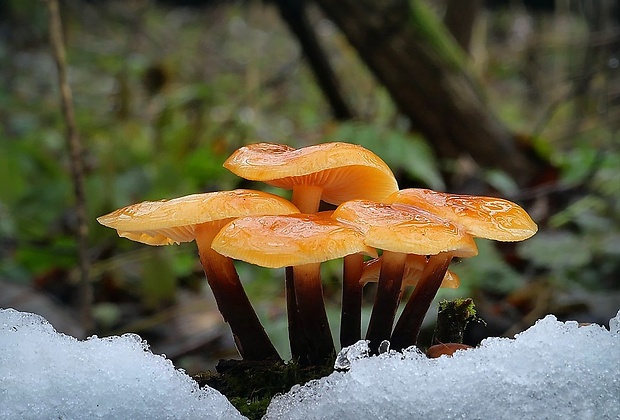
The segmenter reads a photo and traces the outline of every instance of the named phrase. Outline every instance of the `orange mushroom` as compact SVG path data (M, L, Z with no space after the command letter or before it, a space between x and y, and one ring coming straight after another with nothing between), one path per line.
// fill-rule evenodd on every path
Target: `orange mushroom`
M536 224L522 207L510 201L500 198L446 193L425 189L416 189L412 188L401 190L390 195L384 202L391 204L395 203L411 205L424 209L432 213L449 220L462 227L472 236L506 242L519 241L527 239L535 234L538 229Z
M424 256L412 254L408 254L405 262L402 288L409 286L416 286L424 269L428 259ZM378 282L379 277L382 264L382 257L378 257L364 263L363 272L360 278L360 282L363 286L370 282ZM455 289L460 286L460 279L456 273L448 270L443 279L441 285L442 288L450 288Z
M441 344L436 344L428 348L426 352L427 357L432 358L438 358L444 355L450 357L457 351L472 349L473 347L465 344L459 343L439 343Z
M415 286L420 278L426 264L427 260L425 256L412 254L408 254L405 261L404 271L401 288L398 300L400 301L404 291L407 286ZM382 257L378 257L364 263L362 273L360 277L360 284L363 288L369 282L378 282L382 264ZM441 288L458 288L460 284L460 279L456 274L448 269L441 284ZM351 340L348 345L355 343L355 341ZM361 306L361 300L358 301Z
M232 172L246 179L265 182L276 187L292 190L292 201L303 213L312 214L318 211L321 200L334 205L353 199L364 199L380 201L398 190L397 182L392 172L385 162L372 152L358 145L338 142L332 142L296 149L285 145L269 143L260 143L248 145L237 150L225 161L224 166ZM344 338L345 342L359 340L359 335L355 338L355 331L359 329L361 315L360 308L361 290L358 279L362 269L363 258L358 255L351 255L344 258L342 318L341 323L341 332L346 334L351 333L352 337ZM295 325L298 321L294 317L297 312L294 306L296 301L292 270L287 270L286 287L290 331L300 331ZM292 346L302 348L310 344L299 340L295 337L291 337Z
M530 237L536 233L537 227L528 214L518 205L507 200L497 198L443 193L425 189L404 189L393 194L385 201L396 206L410 206L414 208L422 208L453 223L472 236L503 241L520 241ZM421 323L428 308L427 301L435 296L439 287L441 271L448 268L446 262L431 258L414 291L410 297L394 329L391 340L392 347L398 350L415 344Z
M285 214L298 213L298 209L288 201L280 197L263 192L248 190L234 190L201 194L196 194L168 200L142 202L119 209L97 219L102 225L116 229L119 236L151 245L167 245L196 240L202 265L222 316L229 324L239 351L242 357L249 360L261 360L280 357L266 334L243 288L231 259L219 254L211 249L211 241L222 226L235 218L252 214Z
M238 149L224 162L224 167L237 175L249 180L262 181L274 186L294 191L292 201L302 213L317 213L321 200L334 205L353 199L364 199L380 201L398 190L397 182L390 168L375 154L359 145L337 142L332 142L296 149L281 144L265 143L252 144Z
M223 227L213 241L212 246L214 250L226 256L269 268L293 267L299 325L307 346L300 350L290 346L294 357L302 364L318 365L331 361L335 355L333 343L323 301L320 274L320 263L324 261L344 257L351 254L364 254L376 256L376 251L364 244L363 237L360 232L336 221L324 213L310 214L296 214L277 216L253 216L236 219Z
M424 274L430 268L447 267L453 255L467 257L477 255L477 249L471 236L465 233L455 225L426 211L409 206L390 205L364 200L353 200L340 205L331 216L337 220L353 225L364 233L364 241L369 246L383 250L382 263L376 295L366 337L370 341L371 349L377 350L382 340L389 339L398 305L404 270L407 254L432 255L425 267ZM445 270L439 279L439 285L444 276Z

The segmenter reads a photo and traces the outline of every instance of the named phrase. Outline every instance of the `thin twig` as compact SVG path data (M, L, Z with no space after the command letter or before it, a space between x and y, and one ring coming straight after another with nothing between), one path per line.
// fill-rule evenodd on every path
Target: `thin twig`
M84 188L84 168L82 147L76 126L71 90L67 80L67 74L66 53L63 38L62 24L57 0L47 0L49 15L49 31L50 41L57 68L62 109L66 127L66 137L70 158L70 166L75 198L75 208L77 223L76 239L77 243L80 275L80 315L83 328L88 334L93 328L91 312L92 300L92 288L89 277L88 236L88 227L86 219L86 204Z

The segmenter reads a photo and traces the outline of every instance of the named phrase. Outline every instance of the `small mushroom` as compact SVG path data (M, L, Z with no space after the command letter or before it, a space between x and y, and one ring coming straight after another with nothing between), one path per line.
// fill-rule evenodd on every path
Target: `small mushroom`
M428 348L426 352L427 357L432 358L437 358L445 355L446 356L451 357L456 351L472 349L473 347L465 344L459 343L439 343L441 344L436 344Z
M333 360L335 353L323 300L320 272L320 262L343 257L352 254L367 254L376 257L376 251L364 244L363 237L360 232L336 221L324 213L310 214L296 214L277 216L253 216L236 219L221 229L211 244L214 250L224 255L258 265L272 268L291 267L294 274L298 326L308 345L300 349L291 345L291 350L295 359L305 365L320 365Z
M424 256L412 254L408 254L405 262L402 289L408 286L416 286L424 269L428 259ZM378 257L364 263L363 272L360 279L360 283L364 285L370 282L378 282L380 272L382 263L382 257ZM441 285L442 288L450 288L455 289L460 286L460 279L456 273L448 270L443 279Z
M239 351L243 358L249 360L261 360L280 357L264 330L243 288L231 259L211 250L211 241L222 226L237 217L255 214L283 214L298 213L298 209L288 201L280 197L263 192L248 190L234 190L200 194L196 194L168 200L142 202L119 209L97 219L102 225L116 229L119 236L150 245L167 245L196 240L201 262L220 311L225 321L229 323Z
M497 198L443 193L425 189L404 189L393 194L385 201L395 206L410 206L424 209L455 224L466 233L473 236L501 241L520 241L530 237L536 233L538 227L520 206L507 200ZM420 327L425 314L440 285L441 281L451 259L451 255L444 255L445 258L431 257L419 281L394 328L391 340L392 347L398 350L415 344Z
M250 144L237 150L225 161L224 166L232 172L246 179L265 182L276 187L292 190L292 201L303 213L312 214L318 211L321 200L334 205L353 199L364 199L381 201L398 190L397 182L392 172L385 162L372 152L358 145L339 142L332 142L295 149L286 145L267 143ZM342 322L341 332L354 334L361 318L360 305L356 303L361 294L358 276L361 272L363 259L356 254L344 258ZM289 328L290 332L301 331L294 325L298 322L293 318L298 311L294 307L296 300L292 270L287 270L286 283L287 303L289 318ZM302 348L312 344L303 342L302 337L291 337L291 346ZM354 335L344 341L356 340Z
M348 223L364 232L364 241L369 246L383 250L382 263L376 295L366 337L370 342L371 349L376 350L383 340L389 339L398 305L407 254L432 255L424 270L436 264L432 261L442 261L446 267L453 255L465 257L476 255L477 249L471 236L465 233L458 227L448 221L423 210L408 206L382 204L366 200L354 200L341 204L334 212L332 217L344 223ZM444 276L445 272L441 276L439 284Z
M407 286L416 286L422 274L428 259L424 256L412 254L408 254L405 261L404 271L401 288L398 300L399 302ZM360 284L362 287L369 282L378 282L379 280L382 263L382 257L378 257L364 263L363 270L360 280ZM458 288L460 284L460 279L456 274L448 270L443 279L441 285L442 288Z

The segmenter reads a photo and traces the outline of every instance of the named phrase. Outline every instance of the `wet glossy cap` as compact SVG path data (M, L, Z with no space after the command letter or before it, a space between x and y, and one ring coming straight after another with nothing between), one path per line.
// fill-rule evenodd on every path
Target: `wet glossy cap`
M279 216L253 216L236 219L224 226L213 240L212 247L216 252L229 257L265 267L276 268L321 262L360 252L373 256L377 255L375 250L365 245L363 241L363 235L358 231L331 219L328 214L295 214Z
M393 194L385 202L389 203L397 203L415 206L424 209L463 227L469 233L473 236L501 241L519 241L529 238L537 232L537 226L524 209L514 203L504 199L489 197L466 195L450 194L424 189L404 189Z
M404 270L403 281L403 286L415 286L420 278L426 264L426 257L421 255L412 254L408 254L406 258ZM369 282L378 282L383 258L379 257L364 263L364 268L360 280L360 284L364 285ZM458 288L460 285L460 278L453 272L448 269L441 284L441 288Z
M454 252L454 256L465 257L477 256L477 248L472 237L450 221L443 219L424 210L410 206L382 204L366 200L354 200L343 203L333 212L332 217L343 223L347 223L362 231L367 245L376 248L395 252L410 253L421 255L432 255L444 252Z
M195 229L196 225L212 222L223 221L229 222L231 218L253 215L299 213L298 209L290 202L278 196L258 191L238 189L234 190L190 195L169 200L153 201L147 201L127 206L98 218L97 221L103 225L117 230L119 236L150 245L168 245L183 242L189 242L195 239Z
M281 144L265 143L252 144L238 149L225 161L224 166L237 175L250 180L261 181L285 189L291 189L296 185L313 185L323 187L322 200L336 205L348 200L358 198L380 201L398 190L397 182L391 170L380 158L370 151L358 145L338 142L332 142L296 149Z

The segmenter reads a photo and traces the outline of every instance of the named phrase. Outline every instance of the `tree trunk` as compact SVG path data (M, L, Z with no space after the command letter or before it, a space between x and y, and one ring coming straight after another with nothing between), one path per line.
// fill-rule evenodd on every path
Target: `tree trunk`
M446 9L444 19L444 23L456 41L461 47L465 51L469 52L472 30L474 23L482 2L482 0L448 0L446 4Z
M305 9L305 0L274 0L277 6L281 16L288 26L290 31L294 34L302 48L304 55L314 74L318 84L331 107L334 118L338 120L347 120L354 117L354 113L346 102L343 95L340 90L339 84L329 62L326 54L325 54L307 17Z
M328 17L338 25L377 78L384 84L402 113L409 117L415 129L424 134L439 157L446 158L455 158L462 154L469 154L480 166L500 169L508 173L519 185L526 185L541 171L540 162L518 147L510 130L495 116L486 103L481 88L467 71L464 54L440 22L416 0L338 0L316 0Z

